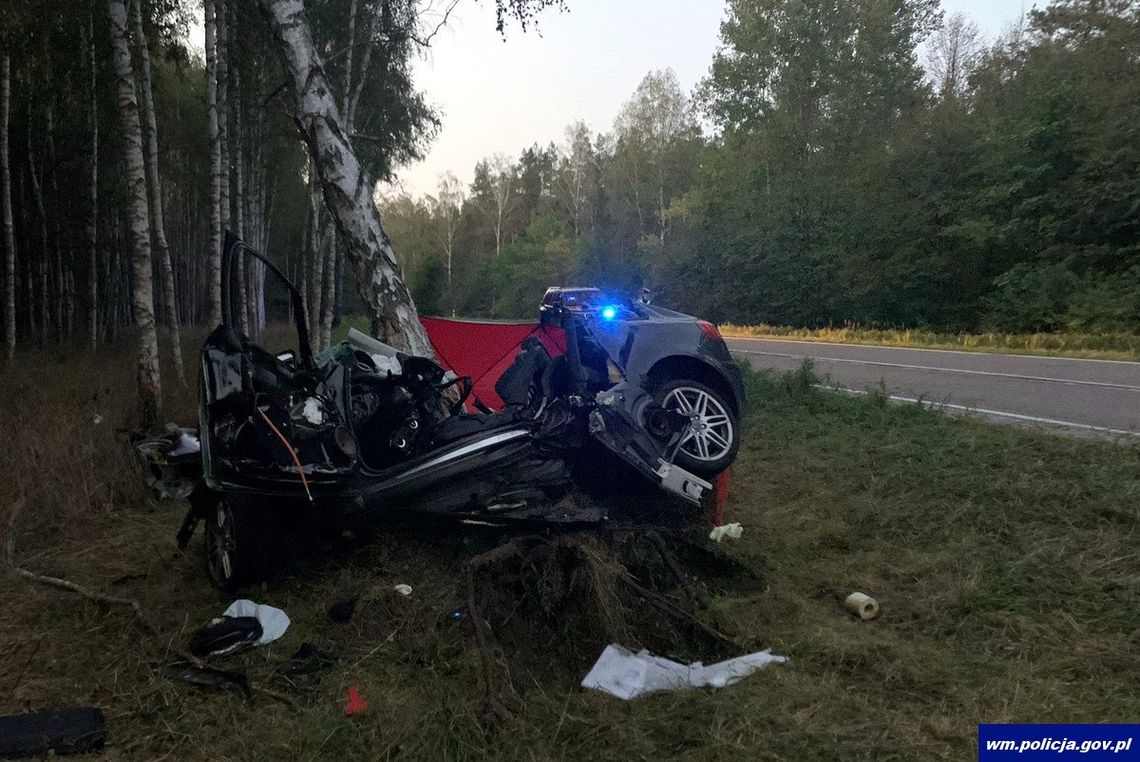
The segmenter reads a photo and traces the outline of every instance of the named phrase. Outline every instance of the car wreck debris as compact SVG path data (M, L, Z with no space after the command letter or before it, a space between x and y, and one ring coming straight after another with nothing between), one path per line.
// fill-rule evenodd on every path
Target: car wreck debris
M190 495L191 508L177 539L184 548L198 522L205 524L208 570L216 585L230 591L261 577L276 556L276 534L298 518L350 531L407 510L481 523L598 523L606 514L562 499L583 479L628 469L678 500L700 505L715 477L731 464L739 447L739 416L745 403L740 374L714 325L654 306L609 298L592 289L551 289L543 299L537 324L502 326L424 319L439 358L409 355L351 329L346 340L315 356L310 348L302 295L271 262L230 235L223 260L224 321L206 338L201 355L201 478ZM267 280L275 280L294 323L296 350L271 353L243 336L234 315L236 275L250 257L265 266Z
M158 670L159 674L167 678L201 688L216 690L233 690L248 699L253 698L253 691L245 675L238 672L197 665L189 662L176 662L162 667Z
M582 687L596 689L625 700L658 691L670 691L688 688L718 688L735 683L757 670L771 664L784 664L788 659L765 650L706 666L699 661L688 665L653 655L644 649L636 654L616 644L609 644L581 683Z
M344 715L347 717L352 717L362 713L368 709L369 705L367 701L363 699L357 686L351 684L347 689L347 693L346 702L344 708Z
M739 539L743 533L743 526L739 523L732 523L714 527L710 532L709 539L715 542L721 542L724 538L735 539Z
M188 645L189 652L199 658L228 656L251 647L266 645L280 638L290 626L290 618L280 609L243 599L233 602L220 617L214 619L194 633Z
M864 620L868 620L876 618L880 614L879 604L875 599L860 592L854 592L845 599L844 604L848 611Z
M86 754L101 749L105 742L106 732L103 712L96 707L77 708L0 717L0 759L16 759L45 756L49 754L62 755Z
M143 466L148 484L160 499L182 499L189 496L201 476L200 444L196 430L169 424L164 435L142 439L134 443L134 448Z

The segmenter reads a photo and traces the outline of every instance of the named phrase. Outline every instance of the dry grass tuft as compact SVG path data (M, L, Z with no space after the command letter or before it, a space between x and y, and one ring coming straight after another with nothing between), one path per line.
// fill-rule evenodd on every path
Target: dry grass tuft
M878 329L849 324L839 327L812 329L762 324L745 326L724 324L719 327L724 336L742 338L778 338L808 341L942 349L1134 361L1140 360L1140 334L1127 333L1092 334L1054 333L1014 334L990 331L979 333L951 333L917 329Z
M156 636L135 625L132 612L4 574L0 579L0 714L89 703L103 707L109 723L108 758L247 759L407 758L412 759L616 759L670 757L702 759L973 758L977 722L1128 721L1140 714L1134 676L1140 671L1140 558L1135 551L1140 501L1139 447L1063 438L818 392L801 377L750 376L750 411L727 514L747 527L742 539L714 552L671 531L660 532L664 553L648 533L617 529L608 535L531 537L440 525L391 527L365 548L326 542L290 558L280 578L247 592L250 598L285 608L294 623L282 641L222 663L245 673L258 692L250 703L233 694L204 692L158 677L155 668L175 660L190 633L228 603L207 586L198 538L184 555L173 544L183 505L155 502L145 491L117 430L132 426L131 352L125 345L92 359L79 350L25 358L0 379L0 453L7 478L0 527L15 499L26 499L15 530L17 563L35 572L64 577L100 593L137 600ZM723 647L701 624L756 648L770 646L793 659L724 690L655 695L628 704L575 687L602 644L612 637L678 658L716 658ZM519 552L499 555L475 573L479 606L514 692L505 715L486 714L486 667L469 614L468 570L472 560L513 541ZM274 669L304 641L333 645L337 663L305 680L285 681ZM878 597L884 614L873 622L854 621L840 606L841 597L856 589ZM168 383L167 417L193 421L193 389L179 393ZM350 721L341 712L349 684L358 686L372 708ZM357 613L347 625L328 621L328 605L358 595ZM654 594L693 614L698 626L663 610ZM413 585L410 598L392 592L397 582Z

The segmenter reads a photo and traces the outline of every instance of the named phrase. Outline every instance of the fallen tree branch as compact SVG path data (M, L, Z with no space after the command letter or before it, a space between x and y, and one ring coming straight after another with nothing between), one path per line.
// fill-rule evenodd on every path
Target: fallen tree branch
M154 629L146 620L138 601L132 598L113 596L97 592L65 579L36 573L17 565L15 548L16 525L18 517L24 506L25 499L22 495L12 506L9 518L8 533L6 544L6 557L10 572L16 576L32 582L68 591L90 600L107 604L125 606L131 609L141 626L153 633Z

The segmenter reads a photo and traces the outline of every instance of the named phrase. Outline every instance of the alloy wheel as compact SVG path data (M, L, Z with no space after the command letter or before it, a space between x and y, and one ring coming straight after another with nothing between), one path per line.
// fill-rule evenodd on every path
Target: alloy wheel
M734 432L731 418L724 406L716 397L701 389L683 386L671 390L663 401L663 407L677 412L689 418L690 424L679 445L681 450L696 460L710 462L723 458L731 450Z

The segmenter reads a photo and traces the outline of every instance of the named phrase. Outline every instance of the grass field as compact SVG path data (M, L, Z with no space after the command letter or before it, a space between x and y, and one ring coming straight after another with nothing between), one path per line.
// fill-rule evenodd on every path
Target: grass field
M813 388L810 373L749 377L750 407L726 516L747 528L725 551L757 572L760 583L719 590L698 613L753 648L771 647L793 659L722 690L657 695L626 703L575 686L597 653L557 637L528 644L529 668L506 693L508 713L487 713L479 650L470 627L447 616L462 604L464 563L501 538L452 530L381 532L374 543L353 551L306 553L281 579L249 591L249 598L284 607L294 623L282 641L223 663L246 673L257 691L254 701L195 689L156 675L193 631L228 604L205 582L199 533L185 556L173 544L183 507L150 499L120 442L133 392L129 346L109 357L27 360L0 379L0 438L6 483L1 526L16 499L27 499L10 537L19 565L138 600L154 633L133 623L129 612L6 575L0 579L0 714L82 704L102 706L108 721L108 759L796 759L972 759L978 722L1122 722L1140 717L1140 554L1135 550L1140 506L1140 447L1052 436L890 404L880 397L848 398ZM333 643L341 655L336 665L298 686L274 678L273 667L305 641ZM878 597L884 612L876 622L855 622L839 603L853 589ZM366 594L351 624L330 624L325 609L351 591ZM170 419L193 422L193 392L167 390ZM357 685L371 709L353 720L342 716L345 687ZM409 599L389 592L399 582L415 587Z
M995 332L975 333L949 333L920 330L876 329L850 326L816 329L804 329L781 326L760 325L744 326L721 324L719 329L727 337L765 337L824 342L927 348L1100 359L1140 361L1140 334L1115 333L1111 334L1048 333L1016 334Z

